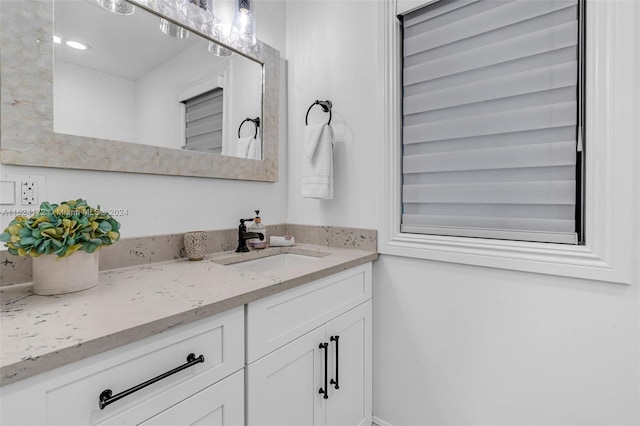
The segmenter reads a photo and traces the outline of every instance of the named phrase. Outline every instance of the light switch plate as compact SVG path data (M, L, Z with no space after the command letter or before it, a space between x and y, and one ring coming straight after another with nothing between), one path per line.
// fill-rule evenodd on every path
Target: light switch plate
M0 181L0 205L16 205L15 182L13 181L6 181L2 180L4 181Z

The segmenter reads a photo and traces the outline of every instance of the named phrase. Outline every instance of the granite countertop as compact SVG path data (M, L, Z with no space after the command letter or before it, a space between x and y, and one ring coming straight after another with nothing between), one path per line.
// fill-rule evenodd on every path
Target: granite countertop
M84 291L55 296L38 296L31 293L31 283L9 286L1 289L1 322L0 383L6 385L119 346L127 344L177 326L209 316L252 301L376 259L378 254L374 251L309 244L298 244L293 247L269 248L240 255L230 252L219 253L207 256L203 261L191 262L185 259L173 260L110 270L101 272L98 286ZM241 270L224 264L237 261L239 255L246 259L287 252L318 256L317 260L285 268L260 273Z

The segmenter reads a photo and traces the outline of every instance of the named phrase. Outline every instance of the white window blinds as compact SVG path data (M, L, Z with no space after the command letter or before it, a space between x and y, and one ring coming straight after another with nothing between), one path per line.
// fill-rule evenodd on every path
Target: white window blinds
M217 88L185 101L186 125L185 137L186 137L185 149L199 151L221 154L222 150L223 106L223 88Z
M576 169L578 122L578 0L442 0L403 17L403 143L402 232L576 244Z

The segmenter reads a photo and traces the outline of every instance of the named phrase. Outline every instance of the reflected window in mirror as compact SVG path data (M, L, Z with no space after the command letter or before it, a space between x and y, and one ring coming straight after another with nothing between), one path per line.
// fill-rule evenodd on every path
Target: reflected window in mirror
M185 134L185 140L184 149L218 154L222 154L223 136L223 110L224 88L218 87L195 97L182 102L184 106Z

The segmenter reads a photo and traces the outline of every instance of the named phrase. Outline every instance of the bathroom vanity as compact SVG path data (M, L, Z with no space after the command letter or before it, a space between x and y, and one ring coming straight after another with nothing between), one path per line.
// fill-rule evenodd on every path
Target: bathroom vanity
M33 296L25 284L3 290L1 423L15 425L130 425L223 424L227 425L338 424L371 424L371 263L378 255L370 251L304 244L289 248L273 248L245 254L219 253L194 263L181 259L101 272L100 285L87 291L52 297ZM290 260L285 264L269 262L270 257Z

